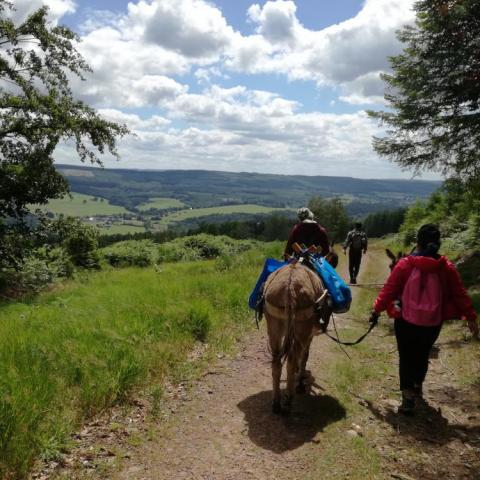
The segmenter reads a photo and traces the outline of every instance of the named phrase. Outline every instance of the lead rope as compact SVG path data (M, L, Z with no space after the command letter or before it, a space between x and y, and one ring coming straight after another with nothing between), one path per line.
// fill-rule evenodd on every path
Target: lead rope
M348 358L350 360L352 360L350 356L340 341L337 341L337 343L339 347L342 351ZM339 337L335 320L335 317L333 313L332 312L331 316L337 338L338 339ZM325 331L326 334L329 338L335 339L329 335L327 331Z
M324 333L331 339L340 345L349 346L353 346L359 344L370 333L376 325L376 323L372 323L368 329L366 333L365 333L359 338L354 342L344 342L339 339L338 331L337 330L335 320L333 313L332 314L332 319L334 324L335 332L337 336L337 338L336 338L332 336L327 332Z

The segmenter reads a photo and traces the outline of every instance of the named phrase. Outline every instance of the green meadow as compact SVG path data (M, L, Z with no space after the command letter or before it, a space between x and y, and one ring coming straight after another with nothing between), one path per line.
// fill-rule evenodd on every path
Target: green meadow
M162 210L174 208L181 208L186 207L184 203L177 199L172 198L154 197L156 198L151 198L149 202L142 204L137 207L140 211L146 211L150 209L155 209Z
M106 226L102 224L97 224L96 226L99 230L102 235L126 234L133 233L141 233L146 231L143 226L138 226L126 224L115 224L110 226Z
M272 213L276 211L285 211L285 208L276 208L250 204L246 204L242 205L233 205L193 209L183 210L169 214L161 220L160 224L167 225L189 219L214 215L224 215L241 213L250 214L259 214Z
M52 200L45 206L34 206L44 210L49 211L57 215L62 214L68 216L81 217L85 217L101 215L116 215L125 213L129 213L127 209L121 206L111 205L108 200L90 196L78 193L72 193L72 199L68 196L61 199L56 199Z
M164 379L187 375L194 366L184 360L197 342L208 342L211 352L227 349L233 338L252 325L252 314L247 307L247 298L266 256L279 256L280 244L266 244L238 255L214 260L162 264L155 268L106 269L100 272L81 275L53 291L28 300L0 304L0 478L23 478L37 458L55 459L68 444L71 435L85 419L113 405L125 402L133 391L140 389L159 396Z

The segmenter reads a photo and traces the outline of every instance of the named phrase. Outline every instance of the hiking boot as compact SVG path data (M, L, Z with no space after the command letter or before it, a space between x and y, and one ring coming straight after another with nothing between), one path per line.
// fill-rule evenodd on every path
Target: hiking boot
M419 399L423 400L423 388L422 384L414 384L413 391L415 395L416 398Z
M401 413L405 415L412 415L414 414L415 406L415 395L413 391L411 390L403 390L402 393L402 402L400 406L398 408L398 413Z

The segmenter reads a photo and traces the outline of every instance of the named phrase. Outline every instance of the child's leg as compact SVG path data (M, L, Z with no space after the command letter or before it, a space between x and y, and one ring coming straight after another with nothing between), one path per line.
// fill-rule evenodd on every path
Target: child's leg
M413 390L415 383L415 366L417 353L417 349L414 328L414 326L402 319L396 319L394 324L399 356L399 366L400 388L402 390Z
M418 338L417 362L418 367L415 371L415 385L417 389L420 388L424 381L429 367L429 355L432 347L439 335L441 328L441 324L440 326L428 327L419 327Z

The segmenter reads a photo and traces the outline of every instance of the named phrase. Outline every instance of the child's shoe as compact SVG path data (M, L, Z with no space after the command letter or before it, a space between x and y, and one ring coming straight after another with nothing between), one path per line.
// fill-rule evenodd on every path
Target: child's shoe
M406 390L402 390L402 402L398 409L398 413L401 413L405 415L413 415L415 408L415 393L411 390L404 389Z

